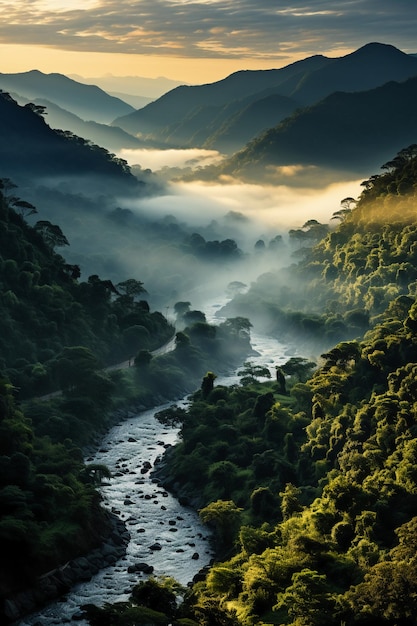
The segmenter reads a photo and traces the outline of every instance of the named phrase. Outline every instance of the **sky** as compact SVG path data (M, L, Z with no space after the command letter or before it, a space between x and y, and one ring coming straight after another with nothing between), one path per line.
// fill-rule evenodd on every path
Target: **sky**
M322 54L332 57L342 56L372 41L391 44L408 53L417 53L417 0L345 0L341 2L325 0L310 0L287 2L279 0L0 0L0 73L12 73L38 69L46 73L55 72L85 76L141 76L151 78L162 76L187 83L196 84L218 80L237 70L278 68L314 54Z

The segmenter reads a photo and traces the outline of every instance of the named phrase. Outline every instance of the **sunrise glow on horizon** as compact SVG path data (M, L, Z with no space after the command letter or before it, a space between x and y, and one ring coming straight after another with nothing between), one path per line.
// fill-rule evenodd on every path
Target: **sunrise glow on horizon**
M173 80L198 84L219 80L238 70L275 69L316 54L332 57L343 56L372 41L390 44L407 53L417 52L415 41L417 11L407 3L407 11L400 9L400 4L373 0L360 0L340 6L326 0L311 2L280 2L273 8L269 0L240 0L238 5L232 0L203 0L185 1L159 0L35 0L29 3L23 0L6 0L0 4L0 73L17 73L37 69L46 73L78 74L82 76L138 76L153 78L164 76Z
M303 58L302 55L290 57L284 62L263 61L251 59L186 58L126 54L118 53L78 52L44 47L9 44L0 44L1 73L19 73L37 69L45 73L78 74L85 77L94 76L104 76L110 74L114 76L139 76L149 78L157 78L162 76L186 83L193 83L210 82L219 80L232 73L241 70L255 70L276 69ZM349 51L340 51L341 56Z

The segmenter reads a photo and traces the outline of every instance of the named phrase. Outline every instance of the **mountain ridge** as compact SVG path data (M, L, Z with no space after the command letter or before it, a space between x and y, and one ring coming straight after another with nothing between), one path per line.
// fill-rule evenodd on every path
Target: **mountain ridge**
M263 91L278 83L301 73L304 67L317 66L328 61L326 57L316 55L277 70L243 70L236 72L217 82L198 85L177 87L140 110L121 118L116 118L113 123L132 133L138 132L145 133L154 132L156 128L162 128L166 126L166 111L168 106L170 112L169 120L179 121L197 107L206 105L208 101L212 105L223 106L233 101L245 98L259 91ZM248 86L247 77L251 78L251 82ZM139 129L139 121L144 125ZM161 118L157 117L162 114Z
M276 70L242 70L214 83L192 86L180 86L168 92L142 109L116 119L112 123L119 126L131 134L147 139L163 141L170 147L226 147L229 153L242 149L249 138L243 131L240 138L235 135L233 143L219 137L219 128L212 129L220 121L228 128L227 115L229 106L232 117L247 108L247 99L264 99L266 90L271 95L292 98L293 104L292 113L302 106L309 106L337 91L358 92L375 88L392 80L403 81L417 74L417 58L406 54L389 44L374 42L365 45L348 55L331 59L318 54ZM253 123L255 135L264 129L262 112ZM283 119L278 111L275 119L271 110L267 120L273 127ZM197 118L200 124L200 131L196 132L195 127Z
M2 93L0 99L0 161L2 177L7 177L17 181L60 176L66 177L76 175L83 179L86 175L102 177L104 182L117 181L129 186L138 182L131 172L126 163L112 155L105 149L67 131L57 131L50 128L34 104L21 106L8 94Z
M417 95L417 76L401 83L392 81L382 86L366 92L335 92L311 107L304 108L258 137L218 168L224 173L235 175L249 175L259 176L262 170L268 167L291 165L311 165L339 169L350 168L358 172L366 168L375 167L375 160L384 160L405 146L417 141L417 115L413 103Z
M134 111L132 106L115 97L110 95L95 85L86 85L73 80L62 74L56 73L46 74L36 69L21 73L8 74L0 73L0 89L7 92L14 92L29 99L40 98L48 99L55 104L70 111L85 120L92 119L97 122L108 123L117 115Z

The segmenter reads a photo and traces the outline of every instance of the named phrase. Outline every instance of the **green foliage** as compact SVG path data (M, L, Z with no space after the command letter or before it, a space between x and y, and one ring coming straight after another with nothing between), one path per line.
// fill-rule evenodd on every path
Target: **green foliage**
M271 374L269 370L266 366L257 365L250 361L246 361L243 365L243 369L238 372L238 376L242 377L241 380L241 384L250 384L254 382L258 378L271 378Z
M232 501L218 500L211 503L199 511L200 518L203 522L208 524L214 528L218 550L221 552L229 550L233 544L237 531L240 526L240 514L242 510Z
M204 478L197 484L187 479L187 490L200 495L209 513L217 514L225 475L229 472L228 499L240 507L240 528L236 528L234 552L213 566L206 579L194 590L193 607L209 606L215 609L215 623L226 623L231 615L242 626L261 624L335 625L414 624L416 608L416 589L417 421L417 373L416 236L415 219L417 168L416 148L412 146L384 167L385 172L364 182L365 190L357 203L347 198L339 226L327 234L298 265L291 268L291 275L300 277L301 290L287 288L284 297L293 310L284 312L277 302L283 299L282 284L290 274L264 276L245 293L235 297L248 315L273 311L274 326L302 339L320 333L321 356L318 365L298 356L281 367L290 396L278 395L284 388L278 382L259 383L247 370L247 385L211 391L205 399L196 394L182 426L182 442L172 456L170 468L178 479L180 464L199 456ZM313 318L307 308L325 308L327 313ZM219 439L228 427L235 434L223 444ZM196 441L205 442L197 452Z
M107 604L100 608L94 605L87 605L83 607L90 626L135 626L139 624L149 624L153 626L167 626L172 623L185 625L193 623L180 617L180 611L176 600L185 594L185 589L173 579L168 577L157 579L153 577L147 580L139 582L133 589L128 602L122 602L111 605Z
M2 411L0 422L1 437L0 474L0 548L2 555L2 566L0 570L0 592L1 596L28 584L37 576L84 552L98 543L108 528L107 514L99 506L100 497L92 485L99 483L103 477L108 476L108 470L103 466L84 467L81 450L75 447L69 439L64 443L55 443L48 437L37 434L30 421L16 406L13 398L11 385L1 381L0 404Z
M248 346L251 323L244 317L230 318L215 329L185 303L178 303L178 315L188 314L188 325L177 334L175 352L148 360L143 353L131 374L138 394L178 394L192 381L205 379L186 410L173 407L158 416L163 423L181 423L181 441L169 457L167 485L179 483L199 503L201 519L214 527L219 561L186 598L179 614L171 590L152 583L137 589L131 603L93 611L90 618L116 624L176 619L211 626L218 624L362 624L414 624L416 605L417 407L417 292L415 206L417 157L412 146L387 165L385 173L365 182L362 196L353 208L350 200L338 227L330 232L283 276L265 275L247 293L236 296L251 312L272 312L274 324L303 339L314 336L321 353L319 364L297 356L280 368L288 380L259 382L265 373L246 362L242 371L243 384L227 388L214 385L216 365L241 358ZM46 407L33 402L25 415L14 406L12 385L1 382L0 425L0 511L0 540L7 563L13 572L11 548L19 566L26 560L36 572L40 563L51 566L72 551L81 526L93 541L98 519L104 525L94 484L107 475L104 467L85 467L73 442L59 440L59 433L99 428L98 407L114 393L115 380L100 370L97 358L105 360L107 338L139 337L138 325L162 336L170 327L135 301L138 294L114 293L111 283L94 276L80 285L66 273L70 296L51 263L48 283L40 258L54 260L62 271L62 261L31 232L37 247L22 274L5 238L3 309L6 333L15 318L22 338L24 324L37 319L22 305L28 293L40 303L48 331L44 338L42 357L34 335L25 335L12 361L6 345L5 365L15 381L29 375L48 386L52 361L57 381L63 381L64 395ZM63 301L72 309L86 341L60 341L57 336L68 331ZM10 231L28 230L20 216L13 214L4 198L2 206ZM300 278L301 289L291 288L285 293L292 310L282 310L283 284L290 274ZM92 333L88 320L94 320L98 334ZM63 426L69 415L69 431Z
M119 292L111 282L92 275L85 281L79 281L80 267L66 263L64 258L54 251L55 246L69 245L59 226L41 220L32 228L26 222L21 209L26 207L26 203L9 194L10 190L7 184L3 184L0 194L0 242L1 246L0 271L1 294L0 299L0 310L3 324L0 344L2 357L1 368L25 398L43 394L56 388L64 377L64 361L57 365L55 358L60 352L63 360L67 359L67 351L78 346L91 351L105 365L133 357L132 350L153 349L167 341L173 334L173 329L161 315L150 311L137 297L144 289L140 281L129 279L119 284ZM97 386L104 382L97 379Z

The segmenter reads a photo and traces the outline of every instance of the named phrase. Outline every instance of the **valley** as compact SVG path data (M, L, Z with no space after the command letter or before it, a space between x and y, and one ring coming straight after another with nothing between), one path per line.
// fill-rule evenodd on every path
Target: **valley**
M417 170L417 118L414 108L417 58L388 44L370 43L336 59L317 54L275 70L242 70L213 83L174 86L135 107L120 97L67 76L34 71L0 75L0 300L2 327L0 342L0 543L3 557L0 572L1 619L7 624L61 624L73 619L92 626L132 626L139 623L184 626L374 626L413 626L417 588L415 545L416 478ZM120 560L73 590L65 589L68 601L44 609L45 596L25 607L14 598L34 588L46 573L96 550L108 541L116 514L134 536ZM134 563L151 560L150 542L160 542L151 572L137 572ZM171 351L158 350L175 336Z

